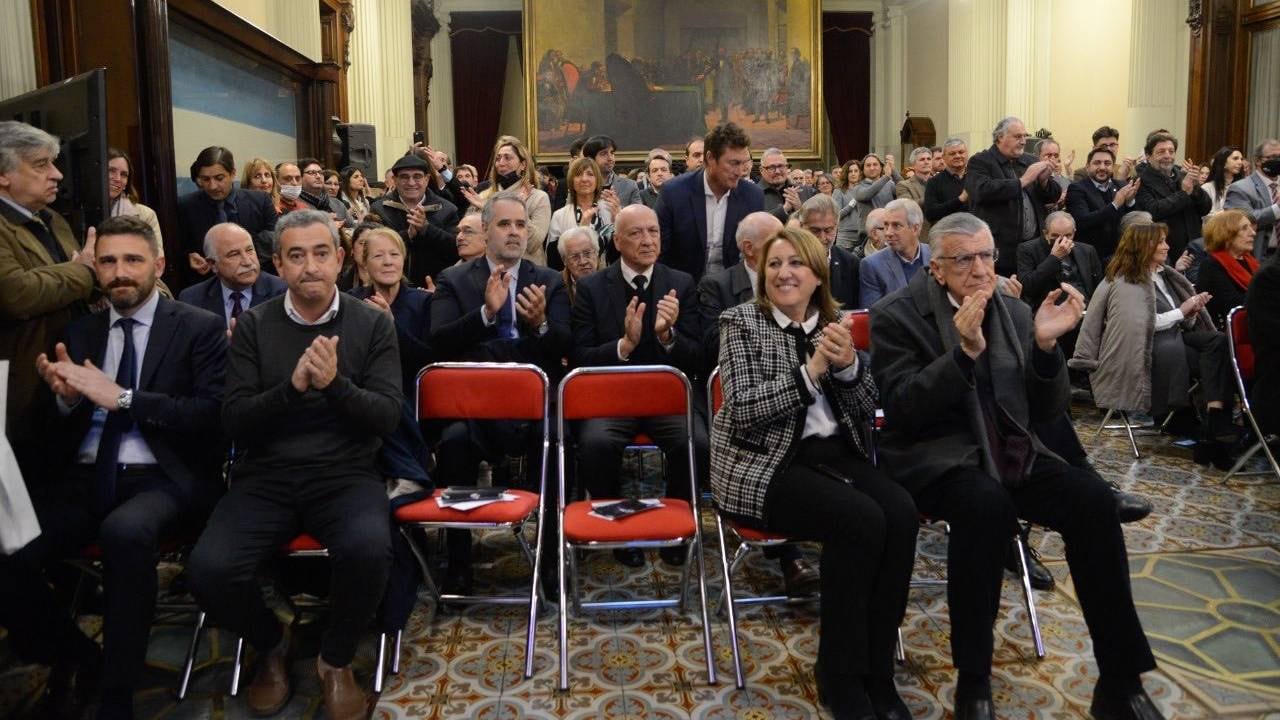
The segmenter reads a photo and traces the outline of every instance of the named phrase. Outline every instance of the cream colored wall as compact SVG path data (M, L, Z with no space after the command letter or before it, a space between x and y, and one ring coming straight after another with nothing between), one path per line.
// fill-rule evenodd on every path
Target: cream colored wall
M1144 132L1125 126L1129 88L1130 13L1128 0L1074 0L1053 3L1051 20L1055 37L1051 50L1049 115L1044 124L1051 129L1061 144L1064 159L1072 150L1076 152L1076 168L1084 164L1094 130L1105 124L1119 129L1126 153L1131 149L1131 141ZM1068 28L1088 28L1087 32L1062 32Z
M906 70L906 88L905 109L915 116L926 116L932 119L941 141L945 135L948 119L947 65L948 61L948 0L926 0L905 10L907 49L905 54Z
M29 2L10 1L0 3L0 99L12 97L35 89L37 83Z
M348 71L348 106L350 122L373 124L376 130L378 171L377 180L411 144L414 127L412 72L411 16L409 0L354 0L354 29L351 39L350 52L351 66ZM450 70L437 64L436 73ZM451 104L451 98L433 97Z
M218 4L316 62L321 61L321 52L319 4L316 0L213 0Z

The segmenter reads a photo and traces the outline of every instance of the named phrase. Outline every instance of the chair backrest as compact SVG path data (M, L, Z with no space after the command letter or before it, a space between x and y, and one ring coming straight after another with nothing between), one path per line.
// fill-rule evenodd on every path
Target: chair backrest
M859 309L848 313L853 344L857 350L869 352L871 347L870 336L870 320L869 309Z
M564 420L618 417L652 417L688 414L690 399L690 383L681 371L669 366L632 366L628 367L592 367L578 368L567 375L561 383L559 391L559 413Z
M545 373L535 365L507 363L434 363L422 369L417 378L417 417L419 421L433 419L512 419L542 421L548 416L549 382Z
M1227 331L1229 347L1233 363L1242 379L1246 381L1252 381L1254 373L1254 354L1248 330L1248 312L1243 306L1238 306L1229 311L1227 322Z

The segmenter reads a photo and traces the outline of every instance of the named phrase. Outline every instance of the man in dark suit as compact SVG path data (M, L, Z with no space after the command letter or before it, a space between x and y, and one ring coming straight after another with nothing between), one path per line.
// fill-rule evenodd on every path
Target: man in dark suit
M750 213L763 209L763 192L748 179L751 168L750 140L744 131L733 122L714 127L704 139L705 165L701 170L684 174L668 182L664 188L656 209L662 233L660 262L667 267L682 271L695 279L733 265L739 260L734 240L738 223Z
M224 147L210 146L201 151L190 168L190 177L199 189L180 198L178 202L178 218L180 230L180 249L187 259L177 262L181 287L192 285L211 271L202 254L204 236L213 225L231 221L244 228L253 237L259 256L270 257L277 213L268 194L257 190L235 189L235 163L231 151Z
M330 196L324 182L324 167L319 160L312 158L301 158L297 163L301 173L301 192L298 199L307 207L330 213L340 228L347 223L348 215L345 205L338 199Z
M481 214L481 227L486 239L486 254L440 273L431 305L431 345L441 360L532 363L548 374L553 388L562 373L562 359L568 355L570 342L570 313L567 289L558 273L523 258L531 231L524 201L515 192L501 192L489 197ZM499 421L457 421L432 431L439 432L436 478L440 484L474 485L481 460L501 468L500 460L508 454L522 455L533 460L525 466L535 469L540 461L540 429L527 423ZM465 593L470 585L470 537L468 531L449 531L449 586ZM555 521L548 521L542 529L544 539L555 545ZM545 588L553 587L554 563L543 563ZM548 483L548 504L555 507L553 484Z
M1136 196L1137 208L1151 213L1154 222L1167 224L1169 228L1166 240L1169 246L1168 257L1176 262L1182 255L1190 242L1202 237L1202 218L1212 210L1212 198L1200 187L1205 179L1200 177L1198 165L1184 160L1183 168L1175 167L1175 157L1178 146L1177 139L1167 133L1158 131L1149 135L1144 149L1149 161L1140 167L1138 176L1141 183Z
M51 434L61 465L47 478L28 478L43 533L12 557L0 556L0 624L8 628L14 647L26 658L56 667L50 686L65 688L71 670L91 671L98 654L95 643L81 634L69 611L50 588L41 571L48 563L78 555L89 542L97 542L103 557L104 641L101 668L101 717L132 717L132 696L143 669L157 590L156 561L161 538L179 530L183 523L199 524L218 495L222 452L220 417L226 358L225 327L216 315L160 297L156 284L165 264L151 226L129 215L106 220L98 226L95 267L99 283L107 292L111 307L71 322L51 358L40 353L36 368L55 397L45 396L61 420Z
M964 179L968 161L968 151L966 142L960 137L949 137L944 142L942 150L943 169L934 173L927 182L922 206L925 219L931 224L955 212L968 212L969 208L968 202L969 196L964 184Z
M996 267L998 273L1007 276L1015 272L1017 246L1022 242L1038 236L1048 205L1056 204L1060 195L1060 188L1051 181L1053 165L1024 152L1028 135L1021 120L1015 117L1007 117L999 122L993 131L993 146L970 157L965 178L965 184L973 214L987 222L994 237L999 255Z
M763 209L773 215L784 224L790 214L800 209L801 205L817 192L813 187L794 183L788 177L789 164L784 153L776 147L770 147L763 152L760 161L760 178L758 185L763 193L764 203Z
M800 226L815 235L827 249L828 254L831 288L832 295L843 309L857 309L863 307L860 303L860 290L859 259L848 251L834 245L838 228L838 207L829 195L817 194L805 201L800 210Z
M1068 464L1041 443L1031 424L1064 415L1070 399L1066 368L1057 340L1077 326L1085 308L1082 295L1065 283L1034 310L997 292L994 265L995 243L985 222L962 212L935 224L931 235L939 250L926 272L872 308L872 370L880 387L886 422L880 463L911 492L921 512L949 522L948 593L953 661L959 673L955 702L957 719L994 718L990 681L994 621L998 610L1005 547L1022 517L1061 533L1100 671L1090 710L1093 717L1154 719L1162 716L1143 690L1140 675L1156 666L1133 603L1126 550L1113 491L1099 476Z
M1245 306L1248 311L1249 331L1255 354L1255 377L1250 393L1251 406L1263 430L1270 433L1280 432L1280 254L1275 254L1256 272L1247 292Z
M1090 245L1075 241L1076 225L1071 215L1063 211L1056 211L1047 216L1042 238L1034 238L1018 246L1017 275L1022 285L1022 298L1033 308L1039 307L1045 296L1065 282L1079 290L1087 303L1094 290L1104 277L1103 267L1095 249Z
M214 276L189 287L181 292L178 300L202 308L223 318L229 329L242 312L286 291L287 285L276 276L262 273L253 240L243 228L231 223L222 223L211 228L206 235L202 254L213 269Z
M455 205L431 190L429 186L433 171L428 162L415 154L411 153L400 158L392 167L395 177L395 189L371 203L370 211L382 219L383 223L399 232L408 250L406 274L413 282L425 285L425 276L433 277L457 262L456 236L459 213Z
M1090 152L1087 161L1087 177L1071 184L1067 189L1066 208L1074 220L1077 232L1075 241L1092 246L1100 259L1107 260L1113 254L1120 237L1119 223L1123 214L1134 207L1140 181L1125 183L1113 180L1115 157L1111 150L1104 147L1096 147Z
M1280 236L1280 186L1280 140L1272 138L1261 141L1255 148L1253 154L1254 172L1247 177L1232 183L1227 189L1224 205L1228 209L1240 209L1246 212L1256 227L1254 242L1254 256L1261 260L1275 251L1276 244Z
M615 221L614 242L621 256L618 262L579 281L572 311L572 365L579 366L644 365L651 364L672 365L694 378L702 355L694 280L687 274L658 263L661 241L660 226L656 213L642 205L624 207ZM679 457L688 441L682 417L593 419L582 422L577 432L578 466L587 491L595 498L617 498L623 450L640 431L648 434L671 457ZM673 461L667 468L667 496L688 499L690 490L687 464ZM643 554L635 550L614 551L621 562L634 567L643 563ZM660 555L671 564L683 563L684 551L679 548L663 548Z

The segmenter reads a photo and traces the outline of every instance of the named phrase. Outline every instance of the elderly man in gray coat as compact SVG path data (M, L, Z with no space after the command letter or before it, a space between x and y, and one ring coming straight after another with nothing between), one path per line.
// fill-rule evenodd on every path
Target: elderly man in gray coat
M1224 208L1245 210L1256 225L1257 233L1254 239L1254 254L1260 260L1275 251L1278 238L1276 228L1280 215L1280 139L1266 139L1259 143L1254 150L1254 173L1233 183L1228 187L1224 202Z
M1089 709L1095 718L1163 718L1142 687L1140 675L1156 666L1133 604L1125 546L1113 493L1099 476L1066 463L1042 444L1031 425L1058 417L1067 410L1069 391L1066 366L1056 340L1076 327L1085 309L1082 295L1067 283L1049 293L1032 318L1031 307L996 292L995 243L987 223L967 213L956 213L932 227L929 269L872 307L872 370L879 386L886 424L881 453L882 465L911 492L921 512L949 523L948 593L953 661L959 672L955 704L955 718L995 718L990 685L993 633L1003 577L1003 552L1021 517L1060 533L1101 674Z

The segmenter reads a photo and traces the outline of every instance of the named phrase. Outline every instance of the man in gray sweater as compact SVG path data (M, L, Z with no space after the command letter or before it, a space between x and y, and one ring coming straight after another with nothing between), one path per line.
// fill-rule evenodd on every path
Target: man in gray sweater
M188 569L192 591L213 622L244 637L260 653L256 673L246 695L254 715L275 714L289 701L288 657L289 635L263 601L256 579L257 568L300 533L306 532L328 550L331 569L330 616L317 663L328 717L362 717L368 704L350 669L358 638L373 619L387 581L391 559L388 503L375 460L382 437L400 422L401 378L396 334L391 316L336 290L336 279L344 259L336 228L327 213L302 209L281 218L276 225L273 260L288 288L285 294L244 312L236 321L229 353L223 424L236 446L229 491L218 505L191 556Z

